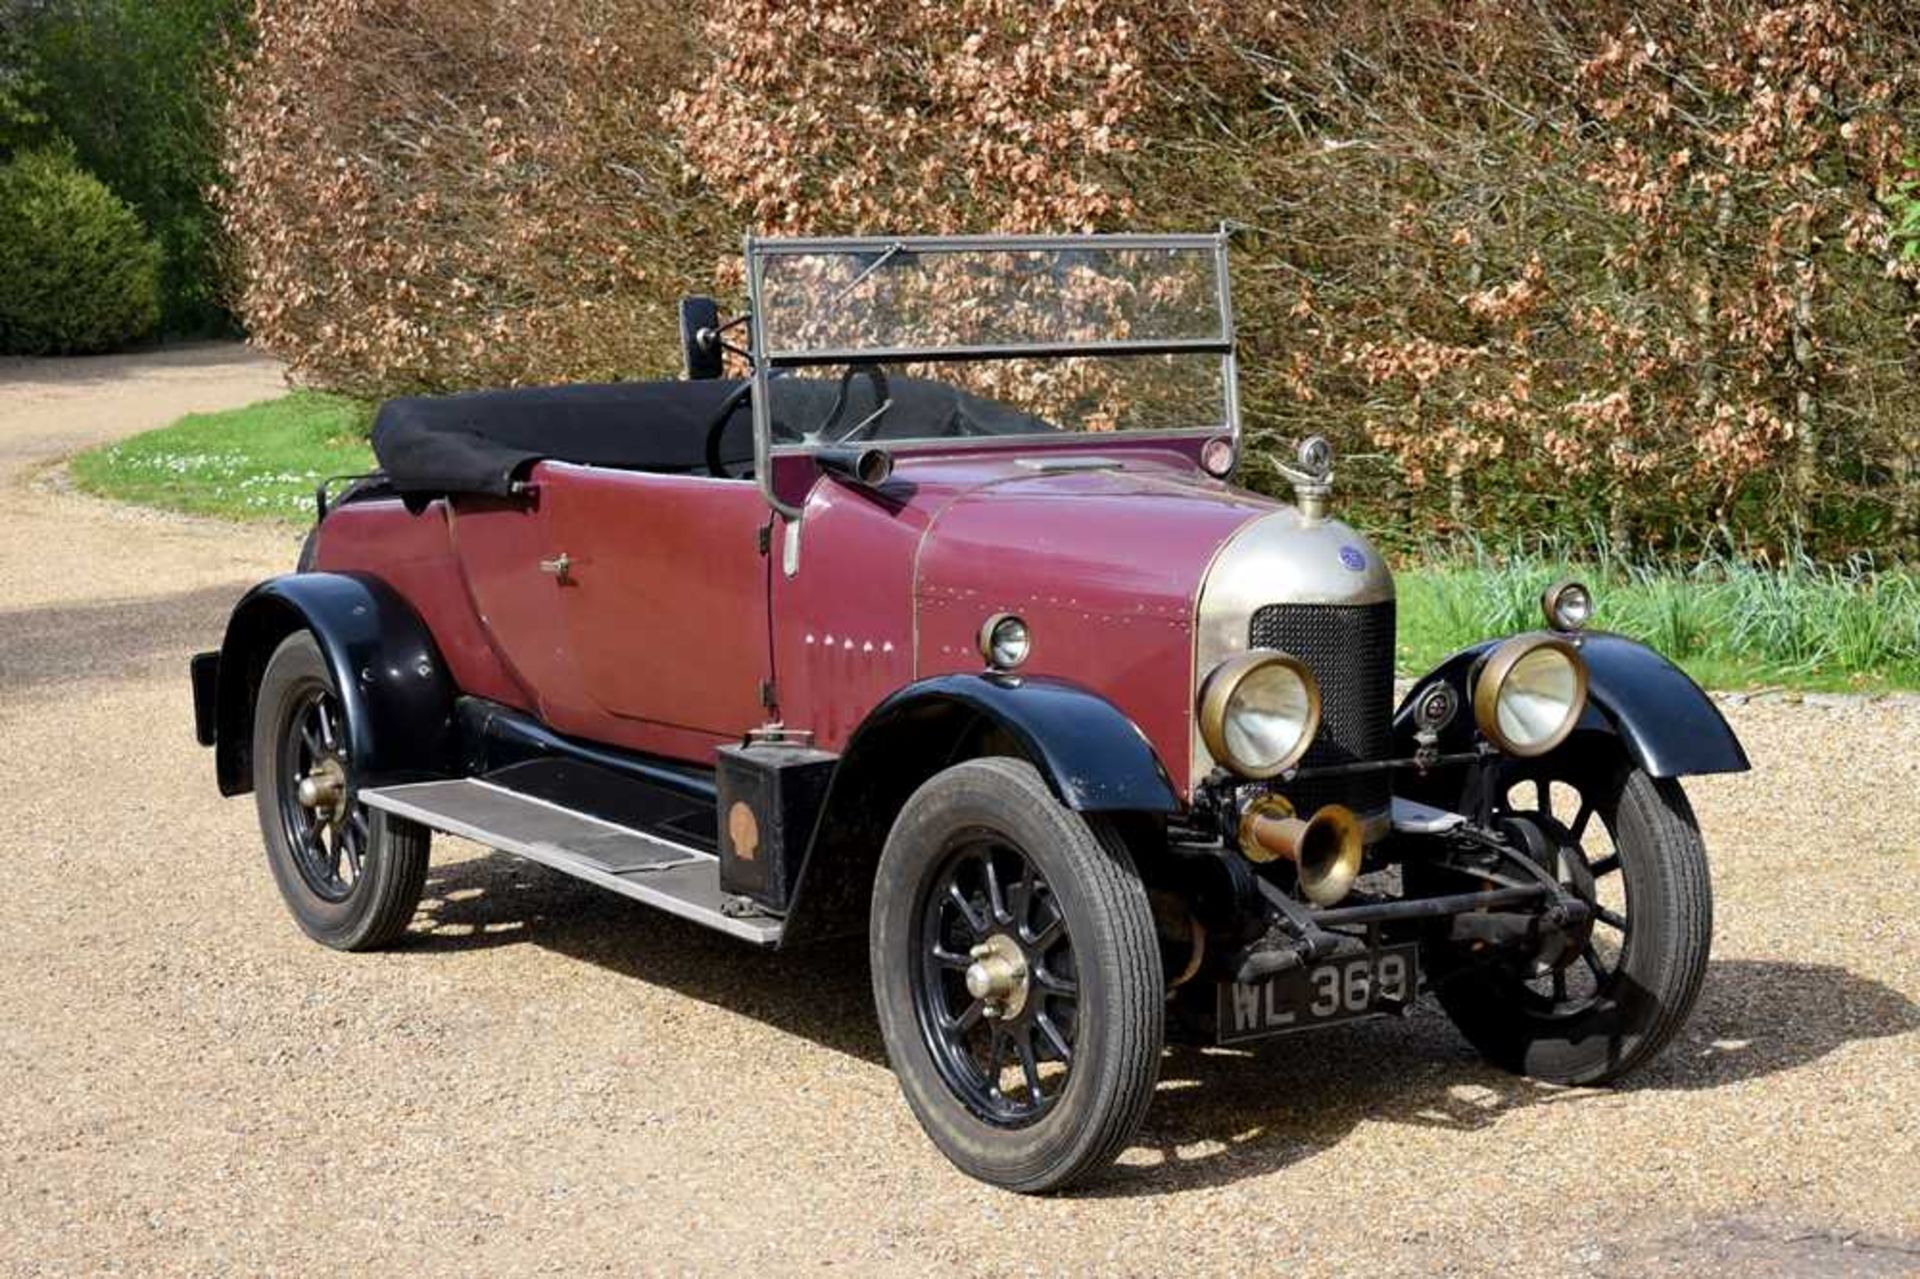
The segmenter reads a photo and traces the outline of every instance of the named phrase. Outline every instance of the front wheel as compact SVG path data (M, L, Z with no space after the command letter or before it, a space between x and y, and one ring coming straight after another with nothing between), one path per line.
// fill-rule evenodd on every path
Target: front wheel
M887 840L874 885L870 953L878 1016L890 1059L906 1099L928 1136L959 1169L983 1181L1025 1193L1057 1189L1114 1158L1139 1128L1155 1086L1163 1037L1164 999L1159 949L1147 896L1124 844L1112 830L1062 806L1030 764L988 757L954 766L925 783L904 806Z
M335 949L358 951L388 945L405 932L423 892L431 833L417 824L368 807L359 801L346 717L331 671L311 633L301 630L284 639L267 662L257 694L252 749L256 804L270 868L290 912L307 935Z
M1491 1062L1518 1073L1562 1084L1587 1085L1611 1081L1639 1066L1664 1047L1688 1017L1704 977L1711 943L1712 913L1708 862L1696 819L1677 781L1651 777L1616 753L1561 750L1538 761L1512 761L1501 781L1495 823L1528 834L1550 872L1589 906L1591 922L1564 952L1549 961L1476 951L1474 943L1435 941L1425 951L1426 966L1440 1003L1467 1039Z

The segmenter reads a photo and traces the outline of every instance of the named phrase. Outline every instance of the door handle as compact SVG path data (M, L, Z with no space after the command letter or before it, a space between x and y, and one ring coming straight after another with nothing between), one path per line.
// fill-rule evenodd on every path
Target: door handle
M539 571L554 576L557 582L564 584L572 581L571 574L572 561L567 553L563 552L555 558L540 560L538 564Z

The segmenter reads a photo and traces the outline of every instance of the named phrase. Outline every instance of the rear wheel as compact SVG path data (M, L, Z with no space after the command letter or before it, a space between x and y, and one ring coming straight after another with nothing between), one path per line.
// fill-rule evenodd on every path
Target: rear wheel
M932 1140L963 1172L992 1184L1030 1193L1058 1188L1113 1159L1138 1129L1156 1084L1165 1008L1159 950L1147 896L1123 842L1103 824L1091 823L1059 803L1030 764L992 757L957 765L931 779L906 803L888 838L874 887L870 949L878 1015L891 1062L909 1105Z
M1469 943L1435 942L1427 948L1425 963L1439 1001L1468 1040L1490 1061L1518 1073L1564 1084L1598 1084L1618 1078L1659 1052L1686 1021L1704 978L1711 943L1712 917L1708 863L1696 820L1678 783L1651 777L1615 752L1558 751L1539 761L1513 761L1503 779L1496 823L1527 833L1555 877L1590 906L1591 923L1563 954L1545 961L1475 951Z
M389 944L405 932L422 896L431 835L424 827L363 805L358 800L345 716L332 675L312 635L303 629L280 643L265 668L256 700L252 750L256 804L270 868L286 904L303 931L324 944L342 950L367 950Z

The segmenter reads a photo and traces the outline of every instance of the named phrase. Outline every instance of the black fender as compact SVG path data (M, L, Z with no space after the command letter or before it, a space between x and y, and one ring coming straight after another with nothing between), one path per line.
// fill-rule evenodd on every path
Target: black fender
M450 774L454 760L454 686L427 627L399 592L377 577L359 573L311 572L280 576L256 585L234 606L220 652L215 699L214 739L217 781L223 796L241 795L253 789L251 754L254 704L263 669L277 645L295 630L309 629L323 652L342 700L355 779L364 786Z
M1655 650L1623 636L1599 631L1580 634L1575 642L1589 670L1589 699L1576 733L1608 735L1618 739L1628 756L1650 776L1661 778L1746 771L1751 767L1744 749L1713 701L1689 676ZM1470 684L1481 657L1502 641L1489 640L1460 651L1414 683L1414 694L1437 680L1454 686L1462 708L1443 736L1442 751L1470 749L1475 732L1471 712ZM1396 756L1412 755L1415 746L1410 694L1396 712L1393 729Z
M899 689L872 710L850 740L829 784L795 889L784 942L863 931L874 870L895 816L916 788L945 767L982 754L1020 755L1032 763L1064 806L1086 813L1167 815L1182 808L1178 792L1145 736L1125 713L1095 693L1059 679L989 674L956 674L928 678Z

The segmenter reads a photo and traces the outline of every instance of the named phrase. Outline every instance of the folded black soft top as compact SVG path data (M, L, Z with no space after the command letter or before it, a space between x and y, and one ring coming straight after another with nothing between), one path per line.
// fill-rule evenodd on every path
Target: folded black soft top
M726 398L741 384L735 379L555 386L393 399L380 406L372 431L373 450L394 491L419 496L465 493L507 495L535 461L550 460L646 471L705 473L707 466L706 437ZM886 391L894 406L862 436L874 441L1027 433L1057 429L1023 412L936 380L889 377ZM781 378L772 383L776 439L795 439L832 417L839 387L833 379ZM744 398L723 429L720 456L736 464L751 458L751 424ZM872 413L876 403L874 383L862 375L850 380L836 428L851 428Z
M381 405L372 430L375 455L395 489L402 493L472 493L506 495L534 461L551 458L612 467L688 471L704 467L704 435L726 396L738 385L731 381L675 381L562 386L475 392L444 396L396 398Z

